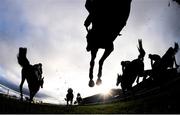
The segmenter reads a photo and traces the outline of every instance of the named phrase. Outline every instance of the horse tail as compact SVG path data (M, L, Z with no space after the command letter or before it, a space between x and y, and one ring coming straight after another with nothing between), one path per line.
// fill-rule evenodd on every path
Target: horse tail
M17 54L17 58L18 62L21 67L25 67L30 65L29 61L26 56L27 50L27 48L20 47L19 49L19 53Z

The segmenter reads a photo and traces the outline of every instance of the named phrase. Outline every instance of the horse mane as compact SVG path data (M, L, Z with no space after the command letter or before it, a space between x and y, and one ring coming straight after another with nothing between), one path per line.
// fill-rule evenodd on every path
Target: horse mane
M17 58L18 62L21 67L25 67L30 65L29 61L26 56L27 50L27 48L20 47L19 49L19 53L17 54Z

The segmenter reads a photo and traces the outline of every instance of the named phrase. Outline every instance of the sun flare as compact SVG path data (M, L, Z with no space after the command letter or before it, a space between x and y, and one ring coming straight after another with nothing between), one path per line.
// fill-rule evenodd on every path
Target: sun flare
M97 93L99 93L103 95L109 95L110 93L111 88L105 85L101 85L103 86L97 86L96 89Z

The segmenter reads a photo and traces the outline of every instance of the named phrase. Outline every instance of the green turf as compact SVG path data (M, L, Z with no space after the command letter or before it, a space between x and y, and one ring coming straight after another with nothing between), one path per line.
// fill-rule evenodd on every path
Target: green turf
M130 101L126 100L127 101L117 101L109 103L103 104L97 104L74 106L57 105L47 104L30 104L25 102L21 102L17 100L8 98L3 96L0 96L0 113L68 113L66 114L73 113L83 113L83 114L87 113L91 114L92 113L101 114L101 113L105 114L112 113L180 113L180 109L179 104L180 100L179 97L180 97L179 93L178 93L168 92L170 93L159 94L142 98L134 99Z

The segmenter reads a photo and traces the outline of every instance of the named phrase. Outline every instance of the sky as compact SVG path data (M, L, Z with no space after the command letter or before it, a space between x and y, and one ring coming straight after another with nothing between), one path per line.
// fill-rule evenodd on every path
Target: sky
M31 64L42 63L43 65L43 75L45 78L44 88L39 91L37 95L45 95L47 96L42 96L45 101L53 103L61 104L65 103L64 99L68 88L73 88L75 97L79 92L83 98L97 93L106 92L112 88L121 88L116 86L117 73L122 73L121 69L120 62L124 60L132 60L137 58L138 54L137 46L138 42L138 39L142 39L144 48L146 52L144 61L145 65L145 69L150 69L150 61L147 55L151 53L156 54L163 55L169 47L174 46L174 42L178 42L180 45L180 25L179 21L180 17L180 7L177 3L170 0L132 0L130 15L126 25L121 32L122 36L118 36L114 43L114 50L104 63L102 77L102 85L91 88L88 85L89 79L88 75L89 69L90 53L86 51L86 39L85 37L87 33L83 24L88 14L84 6L86 0L9 0L1 0L0 9L0 83L5 81L13 85L16 90L21 82L21 67L18 65L16 56L20 47L27 47L27 57ZM99 50L96 60L95 59L96 64L94 70L94 80L96 81L97 77L98 61L104 50ZM175 56L179 65L180 63L180 52ZM27 83L25 83L23 87L27 88ZM169 2L171 6L168 6Z

